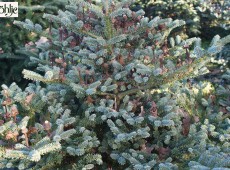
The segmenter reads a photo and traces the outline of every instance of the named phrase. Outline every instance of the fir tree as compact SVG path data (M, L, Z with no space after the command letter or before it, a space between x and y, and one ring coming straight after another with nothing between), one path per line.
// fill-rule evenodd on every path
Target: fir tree
M181 19L186 21L186 25L183 31L179 30L181 34L185 33L190 37L196 35L200 35L210 41L212 37L217 34L224 36L228 34L229 26L230 22L230 11L229 13L230 2L227 0L153 0L141 0L136 3L137 4L135 8L143 8L146 13L148 17L153 16L159 16L163 18L171 17L173 19Z
M0 72L1 76L0 80L0 84L4 83L9 85L13 81L18 82L21 86L25 86L28 82L27 82L21 78L21 72L27 65L28 61L28 57L25 57L21 48L24 48L25 44L29 44L33 41L38 40L38 35L34 32L28 32L30 31L20 29L19 27L13 24L14 18L1 18L0 23L0 67L2 68ZM48 26L50 24L43 20L42 16L44 12L48 12L53 14L57 13L58 8L63 8L67 2L66 0L58 1L37 0L33 1L29 0L17 0L19 5L19 9L18 20L22 20L29 19L44 26ZM0 0L0 2L12 2L12 0Z
M178 36L169 38L168 36L173 29L185 24L183 20L162 19L158 17L151 19L144 17L144 11L140 10L135 12L128 9L132 2L127 0L120 2L107 0L98 5L93 5L91 1L75 0L70 0L70 4L66 6L66 11L59 10L58 15L46 14L42 16L54 25L45 32L37 25L29 20L21 21L15 21L15 24L41 35L41 42L27 48L27 53L32 54L30 58L32 63L37 63L39 73L23 69L24 78L35 81L23 91L14 83L9 86L2 85L3 91L0 133L1 137L0 168L18 167L20 169L56 169L66 165L65 169L125 169L129 170L172 169L186 168L195 164L181 164L181 153L195 159L211 147L207 145L208 137L208 121L198 122L207 124L202 129L196 129L196 121L190 129L191 117L182 113L175 97L168 93L160 93L158 89L162 89L176 82L186 78L195 77L208 71L204 66L210 61L210 57L221 51L222 47L230 41L230 35L221 39L216 35L207 51L202 48L200 38L194 38L183 40ZM225 142L229 138L224 138Z

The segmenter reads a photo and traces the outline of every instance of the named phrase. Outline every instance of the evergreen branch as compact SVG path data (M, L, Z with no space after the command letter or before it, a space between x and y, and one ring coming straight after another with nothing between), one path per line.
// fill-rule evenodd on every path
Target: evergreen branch
M45 7L40 5L28 6L24 6L20 5L19 8L20 10L33 11L44 11L45 9Z
M94 94L101 96L107 96L116 97L116 94L111 93L107 93L98 91Z
M159 77L151 76L149 81L147 85L142 86L138 88L132 89L129 90L121 93L118 93L117 96L121 99L127 95L135 94L140 91L142 90L159 88L162 85L175 82L176 81L182 80L182 79L191 77L192 76L195 69L197 69L197 64L202 62L202 61L206 63L210 62L210 59L207 59L207 57L203 58L198 59L191 64L182 66L181 68L177 70L173 73L166 75L161 76L163 77ZM186 69L189 68L188 70Z
M98 39L96 38L100 38L100 37L94 34L89 31L86 31L82 29L76 29L76 28L73 24L71 25L70 26L71 30L72 29L74 33L79 34L81 34L94 38Z

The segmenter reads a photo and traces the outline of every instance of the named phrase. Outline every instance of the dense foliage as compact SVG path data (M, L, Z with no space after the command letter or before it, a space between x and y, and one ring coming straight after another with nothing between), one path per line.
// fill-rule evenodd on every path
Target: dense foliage
M142 0L136 2L136 8L142 8L145 10L148 17L153 16L159 16L163 18L170 17L174 19L181 19L187 22L183 29L184 30L180 29L180 33L190 36L199 35L201 34L206 39L210 40L215 34L226 35L230 27L230 0Z
M143 10L133 11L129 8L133 1L125 0L121 2L106 0L95 5L91 1L77 0L70 0L65 11L59 10L57 15L44 13L43 17L52 25L47 29L38 24L34 24L31 20L15 21L15 24L39 35L41 40L35 44L31 44L26 47L24 53L29 55L31 63L37 64L37 71L23 70L24 78L34 81L24 91L13 82L10 86L2 85L2 94L0 116L0 168L36 169L74 169L78 170L97 169L135 170L166 169L226 169L230 167L229 156L230 123L229 114L230 109L229 96L229 85L230 71L226 71L221 78L225 83L221 85L213 85L207 82L199 83L191 81L191 79L207 73L207 64L222 50L223 46L230 42L230 35L225 37L215 36L207 49L202 48L200 38L182 39L179 35L169 36L174 29L185 25L185 21L156 17L149 19Z
M2 68L0 72L1 75L0 80L0 84L4 83L9 85L12 81L19 83L24 87L27 82L22 79L21 72L23 68L28 67L27 63L29 62L28 57L25 57L25 55L21 49L25 47L25 44L29 44L33 41L38 40L39 36L35 33L20 29L19 27L13 24L14 18L1 18L0 21L0 67ZM19 5L19 9L18 20L22 20L29 19L44 26L48 26L50 24L43 20L42 16L44 12L57 13L58 9L62 9L67 2L67 0L61 0L59 1L55 0L51 1L43 0L17 0ZM0 0L0 2L12 2L12 0Z

